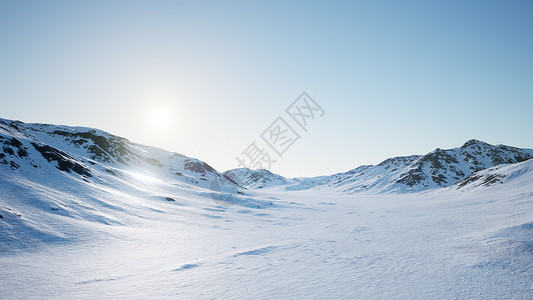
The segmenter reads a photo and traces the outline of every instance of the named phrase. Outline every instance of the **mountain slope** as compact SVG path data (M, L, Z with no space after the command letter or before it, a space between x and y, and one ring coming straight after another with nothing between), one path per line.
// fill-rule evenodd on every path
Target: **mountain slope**
M260 189L270 187L281 186L286 185L293 184L297 183L297 181L285 178L285 177L275 174L265 169L254 170L246 168L240 168L236 169L229 170L223 173L226 177L231 179L240 185L249 189Z
M450 189L455 189L463 191L475 191L484 190L488 187L491 187L491 190L496 190L501 188L506 189L524 190L530 187L531 192L533 192L533 160L531 159L523 162L512 164L506 164L500 165L479 171L471 175L450 187Z
M205 207L234 204L256 208L270 205L270 201L263 201L258 198L252 199L243 188L202 161L152 147L140 145L100 130L88 128L25 123L0 119L0 221L2 225L0 240L16 248L47 241L60 242L78 225L72 225L70 219L106 225L122 225L126 222L136 222L140 218L145 218L148 210L161 210L161 205L167 209L177 206L201 211ZM0 252L9 250L7 246L0 248Z
M238 188L236 184L215 170L205 162L176 153L172 153L156 148L133 143L124 138L113 135L103 131L89 128L61 126L42 124L27 124L17 121L12 121L0 119L0 164L7 166L13 171L24 173L38 171L46 173L54 173L53 167L59 171L75 175L85 180L96 180L101 176L96 176L103 171L112 175L119 176L128 173L137 172L149 176L158 176L167 177L193 185L207 187L209 182L215 177L226 185Z

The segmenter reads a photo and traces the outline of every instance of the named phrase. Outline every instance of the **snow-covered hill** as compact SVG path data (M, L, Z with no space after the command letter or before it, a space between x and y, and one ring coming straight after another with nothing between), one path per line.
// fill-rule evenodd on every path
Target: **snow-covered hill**
M88 182L98 182L106 179L109 175L121 178L129 176L151 176L163 178L170 178L186 185L208 188L211 181L216 178L225 185L236 189L240 187L204 162L176 153L172 153L156 148L133 143L124 138L116 136L100 130L81 127L73 127L42 124L27 124L17 121L0 119L0 164L4 166L0 171L6 172L6 166L15 174L67 175Z
M297 181L285 178L285 177L275 174L265 169L254 170L246 168L239 168L235 169L229 170L223 173L226 177L230 178L235 182L244 187L251 189L260 189L270 187L284 186L296 183Z
M371 165L362 166L346 172L332 175L309 178L296 178L290 179L265 171L250 171L244 172L240 169L225 172L235 178L240 177L239 183L248 188L282 187L287 190L303 190L307 189L318 190L334 190L346 193L352 193L365 191L374 192L394 192L398 193L415 192L450 186L481 170L503 164L511 164L524 161L533 158L533 149L523 149L502 145L491 145L478 140L470 140L461 147L447 150L437 149L425 155L418 155L390 158L375 166Z
M26 124L21 122L0 119L0 221L3 225L0 231L0 240L4 243L0 252L48 241L57 241L68 238L69 234L57 228L71 228L60 224L65 224L65 217L82 221L103 224L122 224L143 218L147 211L158 205L203 207L228 202L238 202L242 206L261 207L271 202L250 198L243 188L202 161L152 147L140 145L97 129L39 124ZM198 201L190 201L191 197Z
M505 191L510 189L519 190L529 187L533 187L533 161L532 159L523 162L512 164L506 164L500 165L476 172L463 180L450 187L450 189L457 189L463 191L472 191L487 190L487 187L491 187L491 191L499 190L503 190Z

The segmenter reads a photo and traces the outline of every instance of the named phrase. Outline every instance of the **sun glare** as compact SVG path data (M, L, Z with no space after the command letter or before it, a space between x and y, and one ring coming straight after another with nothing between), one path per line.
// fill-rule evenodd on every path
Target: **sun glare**
M152 125L156 128L160 129L164 129L170 125L171 119L170 114L165 109L161 108L157 108L152 111L150 117L150 121Z
M134 178L143 182L148 183L160 183L161 181L162 180L156 177L143 173L132 171L123 171L128 174Z

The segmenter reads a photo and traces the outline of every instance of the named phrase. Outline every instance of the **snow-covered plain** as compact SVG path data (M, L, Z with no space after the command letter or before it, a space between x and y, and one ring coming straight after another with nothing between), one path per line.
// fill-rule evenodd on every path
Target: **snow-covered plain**
M25 149L26 154L5 150L5 158L13 162L0 165L0 299L219 299L309 299L533 299L533 160L501 165L480 171L454 185L415 193L394 194L371 191L348 194L329 189L288 191L282 186L250 190L239 190L217 172L192 159L151 148L125 143L126 151L134 151L128 163L93 158L83 148L61 142L64 135L44 134L40 126L38 132L30 129L8 127L4 122L3 145ZM69 153L55 152L54 160L45 161L30 142L47 143ZM223 184L222 189L213 191L209 182L217 179ZM220 195L235 195L236 203L221 200L232 199ZM71 170L59 171L60 162ZM146 158L137 153L148 153Z
M108 208L116 222L108 225L74 219L56 214L40 214L39 226L61 231L64 236L34 247L13 249L0 255L2 299L52 298L192 298L294 298L429 299L440 298L527 299L533 296L533 190L530 186L512 191L497 186L486 188L483 192L448 190L423 194L395 195L347 195L301 192L274 192L257 196L270 199L274 205L263 209L219 205L208 198L186 197L180 203L147 201L134 201L132 209Z

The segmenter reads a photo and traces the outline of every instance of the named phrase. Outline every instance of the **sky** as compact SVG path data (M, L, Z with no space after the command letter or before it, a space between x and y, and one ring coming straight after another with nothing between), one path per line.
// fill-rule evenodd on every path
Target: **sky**
M0 1L0 117L32 122L95 127L134 141L201 159L220 171L238 167L237 157L242 158L252 144L270 155L272 171L288 177L325 175L345 171L364 164L376 164L389 157L426 153L438 148L454 148L473 138L491 143L533 148L533 1L160 1ZM280 117L300 137L279 156L260 136ZM323 109L323 115L316 113L304 130L285 111L304 91Z

